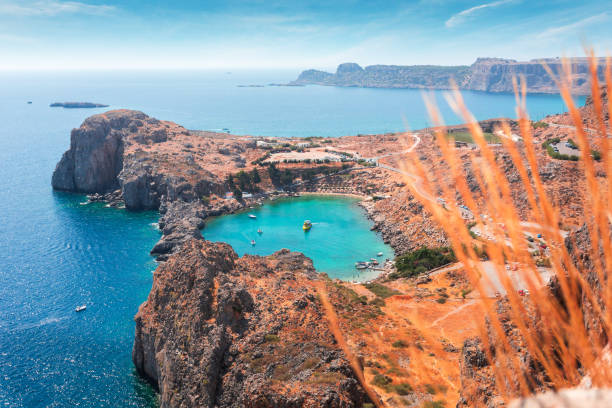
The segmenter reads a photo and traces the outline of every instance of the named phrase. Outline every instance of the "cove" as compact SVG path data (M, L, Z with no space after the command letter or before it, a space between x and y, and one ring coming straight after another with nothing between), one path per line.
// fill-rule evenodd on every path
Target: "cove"
M229 243L240 256L244 254L267 255L284 248L303 253L313 260L314 265L318 272L325 272L332 278L364 281L376 277L379 271L368 270L357 273L355 262L377 258L382 264L386 258L393 259L394 255L392 248L384 243L378 234L370 230L372 223L366 216L364 210L358 205L359 199L345 196L306 195L298 198L286 198L266 202L263 206L243 212L217 217L209 221L202 232L206 240ZM312 221L313 225L310 231L302 231L302 223L307 219ZM256 219L249 218L249 214L256 215ZM251 246L251 240L255 240L256 244ZM256 232L261 227L262 234ZM384 255L376 257L380 251Z

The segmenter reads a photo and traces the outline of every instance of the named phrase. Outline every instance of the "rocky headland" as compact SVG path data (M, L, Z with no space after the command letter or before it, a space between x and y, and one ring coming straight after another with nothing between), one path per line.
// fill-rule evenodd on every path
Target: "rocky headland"
M311 84L352 87L449 89L453 80L460 89L491 92L514 92L513 77L525 76L528 93L558 93L559 91L554 81L543 66L548 66L555 75L562 73L562 60L557 58L523 61L495 58L478 58L471 66L446 66L424 65L403 66L391 65L374 65L363 68L355 63L344 63L339 65L335 73L311 69L304 71L290 84L303 85ZM573 93L581 95L590 94L590 86L588 61L584 58L572 59L571 67L574 76ZM600 78L603 78L604 64L600 64Z
M123 205L130 210L156 209L160 211L160 229L163 234L158 244L153 248L152 253L162 260L179 245L191 238L202 239L200 231L204 224L203 220L210 214L234 210L242 207L242 202L222 203L218 207L206 209L200 198L211 193L222 194L225 190L222 179L198 166L190 155L170 152L181 137L191 135L186 129L173 123L160 121L137 111L117 110L93 116L85 120L81 126L71 132L70 149L63 155L52 176L53 189L90 194L91 201L108 201L115 206ZM168 152L155 148L162 143Z
M161 407L361 407L366 397L329 328L313 283L330 284L325 278L316 273L309 259L300 254L283 250L267 257L247 256L239 258L229 245L192 240L156 270L149 298L140 308L136 318L136 332L133 357L137 370L160 390Z

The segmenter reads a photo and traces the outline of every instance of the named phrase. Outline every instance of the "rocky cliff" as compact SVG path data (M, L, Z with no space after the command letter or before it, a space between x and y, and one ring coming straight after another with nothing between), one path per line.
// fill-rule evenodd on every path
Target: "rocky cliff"
M438 66L404 66L382 65L367 66L365 69L354 63L346 63L339 65L335 74L314 70L303 71L293 84L312 84L357 87L404 88L448 88L451 79L463 78L468 68L467 66L448 67Z
M220 194L226 190L218 177L189 161L189 156L174 153L172 161L164 151L190 132L175 123L160 121L137 111L116 110L88 117L79 128L72 131L69 150L64 153L52 176L53 189L93 194L96 199L105 199L112 202L123 201L126 208L133 210L159 209L161 214L160 227L163 237L151 252L162 260L179 245L191 238L202 238L199 230L208 214L200 198L213 192Z
M160 390L162 407L361 407L365 396L329 329L313 285L313 281L321 281L310 260L302 255L283 250L267 257L247 256L239 258L229 245L192 240L156 270L152 290L136 316L136 332L133 357L137 370Z
M562 61L558 59L533 60L524 62L497 58L480 58L470 66L444 66L422 65L409 66L375 65L363 68L354 63L345 63L338 66L336 73L313 70L303 71L292 84L310 84L363 87L448 89L453 79L461 89L494 92L513 92L513 77L525 76L528 91L534 93L558 93L558 88L544 67L544 63L556 74L562 73ZM588 60L579 58L573 60L571 65L574 76L574 94L585 95L590 93ZM599 70L602 79L605 64L602 63Z

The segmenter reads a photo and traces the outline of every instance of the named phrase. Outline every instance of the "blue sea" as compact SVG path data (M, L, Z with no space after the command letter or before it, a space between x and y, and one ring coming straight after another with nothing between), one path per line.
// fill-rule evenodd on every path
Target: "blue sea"
M81 205L86 197L52 191L49 179L57 161L69 145L69 132L88 116L106 109L76 110L49 107L49 102L86 101L110 104L110 108L138 109L154 117L175 121L191 129L229 129L236 134L282 136L337 136L361 133L379 133L428 126L421 91L323 87L318 86L243 88L236 85L279 83L294 79L299 72L131 72L0 73L0 282L0 407L154 407L156 394L135 375L130 358L134 329L133 316L150 291L155 263L148 253L159 237L154 211L137 213L108 208L101 204ZM316 264L327 268L324 259L334 247L326 234L318 234L316 222L325 207L318 202L305 213L315 222L309 242L299 242L288 236L269 243L262 236L261 250L272 251L275 246L309 251ZM478 119L514 115L513 95L464 92L464 97ZM528 98L528 106L534 119L564 109L559 96L535 95ZM448 124L458 122L443 103L443 91L435 93ZM354 217L362 217L351 200L335 201L336 210L346 204ZM369 246L382 245L372 231L362 231ZM227 230L211 227L210 237L222 239ZM362 218L348 220L364 230L370 225ZM84 303L88 310L76 314L73 308ZM371 250L358 252L370 257Z

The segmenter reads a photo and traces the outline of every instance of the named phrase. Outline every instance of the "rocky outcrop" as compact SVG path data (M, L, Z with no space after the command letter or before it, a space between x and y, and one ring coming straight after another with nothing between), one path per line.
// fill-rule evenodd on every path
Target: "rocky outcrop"
M558 88L544 67L545 63L556 76L562 72L562 61L558 59L545 59L522 62L497 58L480 58L470 66L444 66L422 65L406 66L384 65L374 65L363 68L354 63L345 63L338 66L336 73L313 70L303 71L296 80L291 83L302 85L310 84L363 87L448 89L453 79L461 89L491 92L514 92L513 77L525 76L528 92L539 93L559 93ZM582 58L574 59L571 66L574 77L573 93L585 95L590 93L588 60ZM599 71L602 79L605 63L601 63Z
M161 239L151 252L161 260L187 240L202 237L200 231L208 214L199 198L214 193L222 194L225 189L222 183L211 173L199 168L190 181L184 173L161 167L168 159L144 151L152 146L170 143L180 135L188 133L185 129L173 123L160 121L137 111L118 110L92 116L85 120L81 126L71 132L70 149L64 153L52 176L52 185L54 189L90 194L90 201L106 200L116 207L122 199L128 210L159 209L162 216L160 224L163 234ZM192 163L188 163L188 168L196 168ZM172 162L177 169L180 163Z
M346 360L336 345L313 287L313 282L320 279L309 259L300 254L282 250L268 257L246 256L239 258L228 244L191 240L156 270L152 290L136 316L136 332L133 357L137 370L159 389L162 407L361 407L365 397Z
M88 193L103 193L118 187L118 181L117 177L123 166L124 135L123 130L128 117L120 110L103 115L95 115L85 120L80 128L72 130L71 135L70 149L65 153L56 167L52 177L52 185L54 189ZM143 113L133 113L135 119L145 117Z

